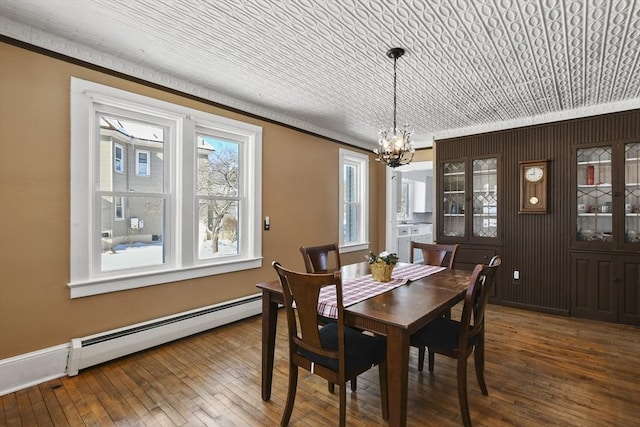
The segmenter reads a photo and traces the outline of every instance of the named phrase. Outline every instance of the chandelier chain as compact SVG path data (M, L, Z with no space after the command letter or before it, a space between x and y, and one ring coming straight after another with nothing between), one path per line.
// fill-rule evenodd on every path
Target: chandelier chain
M393 133L396 134L397 130L397 125L396 121L397 113L397 56L394 56L394 84L393 105Z

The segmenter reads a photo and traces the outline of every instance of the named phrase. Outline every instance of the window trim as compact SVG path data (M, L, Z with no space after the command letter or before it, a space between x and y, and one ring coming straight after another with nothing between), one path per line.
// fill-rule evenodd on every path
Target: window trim
M262 131L261 127L115 88L71 77L71 214L70 281L68 285L72 298L82 297L262 267L262 185ZM177 136L167 135L167 157L171 159L183 159L181 163L165 159L169 184L169 212L166 218L168 246L171 260L162 266L104 273L96 271L92 263L100 253L92 250L100 244L100 221L94 209L98 168L98 113L104 111L101 106L128 111L156 118L161 122L171 123L178 131ZM196 153L195 130L198 125L234 134L243 139L242 160L244 208L246 212L239 220L243 239L239 256L216 258L196 263L197 248L195 244L197 227L194 202ZM178 217L192 219L179 222Z
M369 173L369 156L358 152L340 148L339 151L339 218L338 222L339 226L339 245L341 252L351 252L369 249L369 187L368 183ZM348 164L356 167L356 183L360 206L358 217L358 229L359 241L346 243L344 241L343 226L343 221L345 210L344 177L344 166Z

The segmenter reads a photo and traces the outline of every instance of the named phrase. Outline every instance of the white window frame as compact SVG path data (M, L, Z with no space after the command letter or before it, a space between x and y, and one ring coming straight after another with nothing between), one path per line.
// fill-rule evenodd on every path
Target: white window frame
M339 148L339 155L339 244L341 252L351 252L369 249L369 187L368 183L369 173L369 156L350 150ZM350 165L356 168L356 175L357 201L359 205L357 222L359 240L356 242L344 242L343 221L345 210L345 201L344 186L345 182L344 169L345 165Z
M117 173L123 174L125 169L124 160L124 148L121 144L115 143L114 144L114 171ZM120 152L120 157L118 157L117 152L118 154L118 149ZM118 160L120 161L119 166L118 165Z
M137 176L151 176L151 153L149 150L145 150L135 149L135 158L136 162L135 167L135 172ZM140 157L142 154L146 155L146 171L141 171L141 164Z
M71 82L71 210L70 290L72 298L82 297L262 267L262 215L261 211L262 141L262 128L257 126L72 77ZM164 160L168 195L167 200L165 243L165 261L162 265L128 270L100 271L101 242L100 217L96 193L99 180L98 148L99 134L99 115L113 110L151 117L168 127ZM242 145L240 162L242 177L239 244L239 254L198 261L197 240L196 175L195 171L197 150L196 135L197 126L236 135Z

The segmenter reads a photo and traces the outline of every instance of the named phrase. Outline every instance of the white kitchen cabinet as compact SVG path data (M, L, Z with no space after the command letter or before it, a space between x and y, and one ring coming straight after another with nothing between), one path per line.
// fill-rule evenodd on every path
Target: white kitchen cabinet
M421 181L414 181L413 190L413 212L417 212L421 213L433 211L433 200L432 177L427 176L425 182Z
M407 235L408 236L398 236L398 256L400 262L409 262L410 245L411 237Z
M412 212L425 212L426 192L426 186L424 182L418 181L412 181L412 195L413 199L412 208Z
M397 244L398 252L397 252L400 262L409 262L410 238L410 226L398 226L397 231Z
M424 243L433 243L432 224L416 224L414 225L406 225L398 226L397 230L398 232L397 244L399 261L402 262L409 262L410 258L410 243L413 241ZM415 251L414 256L414 262L419 263L423 262L422 253L421 251Z

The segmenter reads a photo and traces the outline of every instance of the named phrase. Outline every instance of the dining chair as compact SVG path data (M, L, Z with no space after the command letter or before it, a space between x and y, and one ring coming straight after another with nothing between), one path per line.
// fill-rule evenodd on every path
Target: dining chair
M483 395L488 395L484 374L484 314L490 291L495 281L496 272L501 263L500 256L494 256L488 265L479 264L474 268L465 297L460 321L445 317L438 317L411 336L410 342L412 346L420 348L428 347L429 359L429 371L433 373L434 354L438 353L452 358L457 359L457 384L460 409L464 425L470 427L471 423L467 394L467 359L473 353L477 379ZM418 361L418 370L422 372L424 359Z
M303 257L305 268L307 273L328 273L340 270L341 264L339 251L337 243L315 246L301 246L299 249ZM357 391L357 378L353 378L350 382L352 391ZM320 320L322 324L333 322L333 320L320 315ZM334 384L328 383L328 389L332 394L334 391Z
M289 381L286 405L281 421L281 426L288 425L292 412L296 394L299 367L324 378L333 384L338 384L340 391L340 406L339 425L344 427L346 420L346 382L378 364L383 419L388 420L388 399L386 349L386 342L385 338L368 335L344 325L344 314L341 273L314 274L295 272L283 267L276 260L272 264L277 273L283 292L288 331L289 353ZM322 325L318 321L317 310L321 290L333 286L336 296L338 318L335 322Z
M459 244L444 245L446 244L434 244L411 241L410 244L410 262L414 263L414 250L418 249L422 251L424 261L424 264L442 266L452 269L454 268L457 254L459 248Z
M318 246L299 247L299 249L302 254L307 274L308 273L327 273L340 270L341 266L340 257L338 246L336 243L322 245Z
M426 265L431 265L447 267L449 269L454 269L459 245L457 244L435 244L410 241L410 263L414 262L415 249L421 250L423 255L423 263ZM419 350L419 360L424 360L425 352L425 348L421 347ZM451 317L451 311L450 309L443 313L443 317Z

